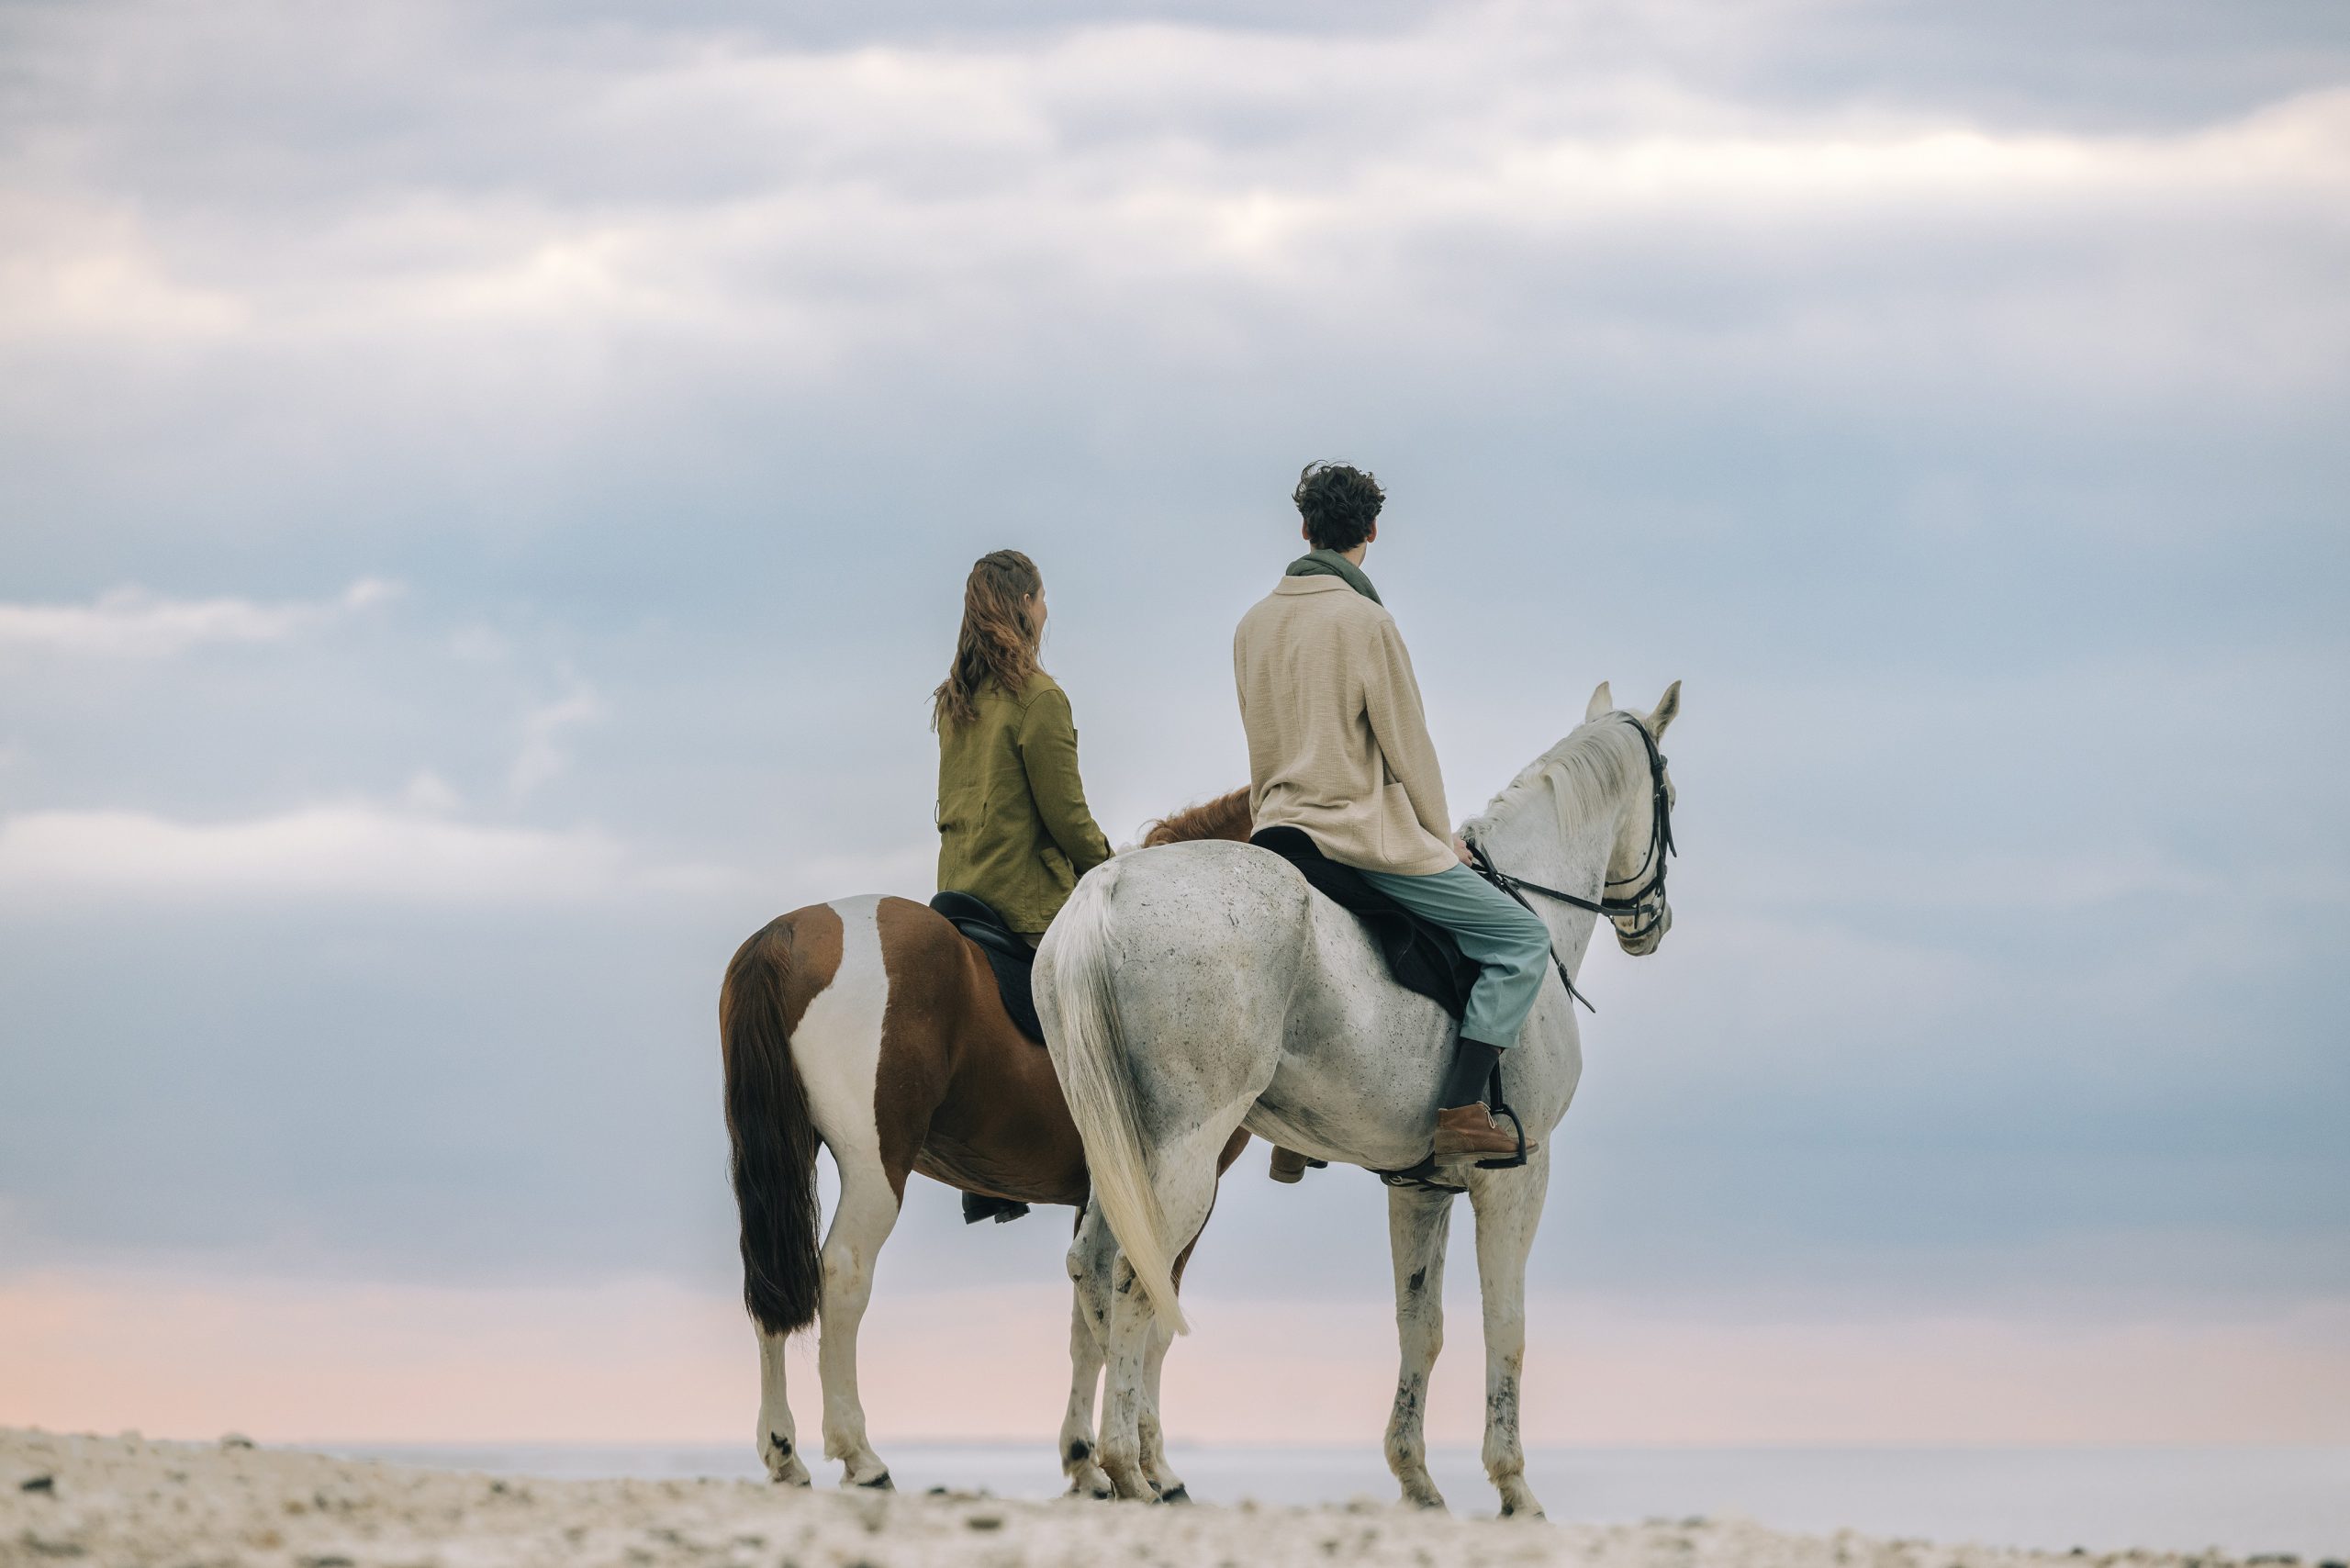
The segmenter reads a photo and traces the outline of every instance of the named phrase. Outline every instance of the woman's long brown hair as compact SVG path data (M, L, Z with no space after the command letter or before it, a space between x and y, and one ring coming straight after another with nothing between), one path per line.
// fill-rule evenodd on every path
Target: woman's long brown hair
M1041 576L1031 559L1019 551L999 550L979 559L967 580L963 620L949 675L934 692L934 728L942 732L977 717L975 695L981 682L991 678L1006 691L1017 695L1038 670L1037 629L1024 602L1043 590Z

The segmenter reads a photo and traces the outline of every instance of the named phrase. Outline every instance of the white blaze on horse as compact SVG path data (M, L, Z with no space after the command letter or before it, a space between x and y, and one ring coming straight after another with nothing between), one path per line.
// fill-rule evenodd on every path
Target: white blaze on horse
M879 1253L896 1223L910 1172L919 1171L960 1190L1018 1203L1082 1205L1089 1191L1083 1151L1046 1051L1014 1026L981 951L936 912L905 899L867 896L808 906L775 920L743 944L727 969L719 1011L746 1304L757 1327L763 1383L756 1446L771 1479L780 1483L810 1483L786 1392L787 1340L818 1321L825 1456L842 1462L847 1484L888 1489L889 1470L869 1444L857 1383L856 1341ZM1107 1496L1111 1484L1094 1462L1094 1401L1109 1315L1109 1256L1101 1249L1071 1262L1078 1290L1070 1338L1072 1378L1060 1449L1072 1490ZM1156 1414L1157 1372L1169 1336L1161 1334L1147 1353L1149 1398L1141 1417L1146 1488L1169 1501L1187 1495L1166 1462ZM837 1208L820 1245L815 1163L819 1144L832 1152L841 1180ZM1248 1137L1237 1133L1221 1156L1227 1165Z
M1147 1354L1167 1326L1183 1328L1170 1267L1209 1215L1220 1152L1238 1127L1310 1157L1398 1172L1427 1156L1434 1110L1456 1025L1437 1003L1395 983L1360 920L1317 894L1278 856L1240 844L1202 840L1125 855L1090 873L1045 937L1034 973L1038 1009L1092 1172L1095 1201L1082 1221L1073 1259L1110 1245L1098 1232L1105 1218L1118 1252L1099 1460L1122 1496L1151 1495L1143 1447ZM1626 952L1652 953L1672 924L1662 883L1673 790L1656 744L1679 709L1678 681L1648 715L1615 711L1605 682L1594 694L1583 724L1520 773L1462 833L1490 865L1515 880L1547 924L1564 969L1578 967L1600 912L1611 917ZM1468 1194L1474 1211L1487 1364L1483 1461L1506 1514L1540 1512L1525 1478L1519 1428L1526 1264L1546 1193L1552 1128L1566 1113L1582 1069L1573 1001L1560 978L1549 979L1502 1072L1505 1096L1537 1150L1517 1169L1438 1168ZM1453 1192L1397 1186L1390 1191L1390 1225L1402 1364L1385 1450L1407 1502L1442 1506L1425 1459L1424 1393L1441 1339L1441 1275Z

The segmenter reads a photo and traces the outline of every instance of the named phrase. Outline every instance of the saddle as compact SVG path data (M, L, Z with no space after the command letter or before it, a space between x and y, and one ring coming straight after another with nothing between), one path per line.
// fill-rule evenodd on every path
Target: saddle
M1482 967L1462 953L1453 934L1402 907L1376 890L1357 869L1326 857L1303 829L1283 825L1259 830L1248 842L1281 857L1298 869L1312 887L1361 920L1382 952L1392 977L1399 985L1433 1000L1458 1023Z
M930 907L946 918L961 934L979 946L992 969L1005 1010L1019 1031L1033 1043L1043 1045L1044 1037L1034 1001L1032 985L1034 952L991 906L970 893L949 890L937 893L930 902Z

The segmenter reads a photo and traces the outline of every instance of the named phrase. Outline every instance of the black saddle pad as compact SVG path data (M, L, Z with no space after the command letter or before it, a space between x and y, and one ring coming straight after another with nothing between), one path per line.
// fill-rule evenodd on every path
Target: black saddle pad
M1452 934L1405 909L1381 893L1355 868L1326 857L1304 831L1292 826L1274 826L1256 832L1249 842L1280 856L1297 868L1314 888L1362 920L1383 952L1392 976L1398 984L1435 1001L1457 1021L1461 1017L1481 967L1462 954Z
M942 914L979 948L991 967L1005 1010L1020 1032L1035 1044L1045 1043L1033 996L1033 951L989 904L969 893L949 890L936 894L929 906Z

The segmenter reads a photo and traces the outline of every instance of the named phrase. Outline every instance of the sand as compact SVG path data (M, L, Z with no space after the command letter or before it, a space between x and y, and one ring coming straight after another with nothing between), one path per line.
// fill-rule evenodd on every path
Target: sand
M510 1563L620 1568L925 1568L932 1564L1259 1568L1349 1563L1443 1568L1569 1563L1611 1568L2081 1568L2125 1562L2154 1568L2232 1568L2225 1558L2136 1553L2087 1557L1779 1533L1737 1519L1617 1526L1448 1518L1370 1499L1331 1507L999 1501L975 1495L899 1495L782 1488L733 1481L537 1481L340 1460L304 1451L255 1448L235 1439L199 1444L0 1429L0 1565L50 1568L207 1568L235 1563L280 1568L500 1568Z

